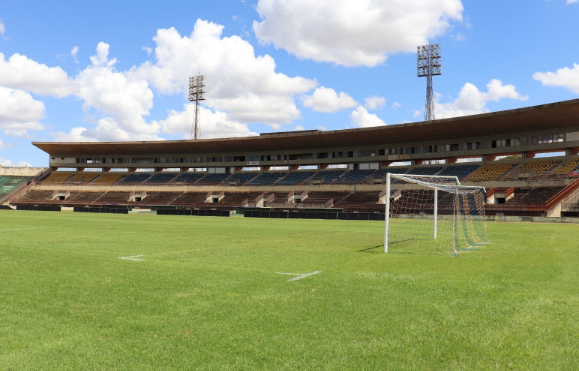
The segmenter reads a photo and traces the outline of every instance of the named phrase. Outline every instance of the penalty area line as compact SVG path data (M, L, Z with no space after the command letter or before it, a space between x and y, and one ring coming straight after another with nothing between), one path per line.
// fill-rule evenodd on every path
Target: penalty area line
M144 259L139 259L137 258L141 257L145 255L136 255L136 256L118 257L118 259L126 260L137 261L144 261Z
M0 230L0 232L9 231L26 230L40 229L44 227L35 227L33 228L20 228L8 229L4 229Z
M314 272L303 274L290 273L278 272L274 272L277 274L288 275L290 275L297 276L288 280L289 281L294 281L302 279L316 274L322 273L322 271L314 271Z

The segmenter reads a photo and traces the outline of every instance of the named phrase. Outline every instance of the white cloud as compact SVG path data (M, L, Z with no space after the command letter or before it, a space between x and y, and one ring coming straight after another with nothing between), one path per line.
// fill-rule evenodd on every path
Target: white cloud
M3 38L4 36L5 30L6 32L5 26L2 20L0 18L0 34Z
M579 94L579 64L575 63L572 69L567 67L559 69L555 72L537 72L533 75L533 79L540 81L543 85L550 86L559 86L564 87L575 93Z
M64 132L55 132L51 133L55 141L68 142L84 142L107 141L142 141L163 140L155 134L149 134L131 131L127 130L121 126L110 117L108 117L98 120L96 127L87 128L83 127L76 127L71 129L68 133Z
M31 164L25 161L20 161L16 163L8 159L3 159L5 158L0 157L0 165L4 167L19 167L32 166Z
M93 64L80 72L75 81L79 87L78 97L83 100L83 109L88 112L92 108L96 109L104 116L98 122L98 128L83 132L83 136L92 136L101 140L140 140L136 138L157 139L156 135L161 127L155 123L147 124L143 117L149 115L149 111L153 105L153 93L149 88L147 82L129 73L117 72L114 67L116 59L108 60L109 45L100 41L97 47L97 54L89 58Z
M153 38L156 43L155 52L155 62L147 62L131 70L132 74L145 78L162 94L187 93L189 76L199 71L206 76L206 105L218 111L227 112L229 120L242 123L261 122L274 126L290 122L300 117L300 113L295 104L294 96L311 90L317 86L317 81L298 77L291 77L275 72L276 65L274 59L268 55L256 56L252 45L238 36L221 37L223 26L198 19L190 36L181 36L174 28L158 30L157 35Z
M2 139L2 137L0 137L0 149L4 148L4 143Z
M23 91L2 87L0 85L0 129L9 135L21 136L26 134L29 130L44 130L44 126L39 121L45 116L45 107L42 102L34 100L31 95Z
M0 85L5 87L27 91L42 95L48 95L56 97L63 97L76 93L76 88L72 80L67 76L66 72L59 67L50 67L39 63L19 54L14 54L7 60L4 59L4 54L0 53Z
M577 3L579 0L566 0L566 4L568 5L570 4ZM548 1L553 1L551 0L545 0Z
M119 141L142 140L159 140L160 125L156 122L147 123L143 116L147 116L153 105L153 94L146 81L131 73L116 71L114 66L117 62L116 57L109 61L109 45L103 42L99 42L96 49L96 55L90 57L91 64L77 75L74 82L78 87L77 97L83 100L83 108L87 113L95 109L98 116L96 127L76 127L67 132L59 132L51 133L56 141Z
M444 34L450 26L450 22L462 20L463 6L461 0L360 0L356 1L346 0L259 0L256 9L263 21L253 23L254 32L261 42L267 44L273 43L276 48L282 48L302 59L311 59L321 62L330 62L346 66L374 66L384 62L389 54L400 52L415 52L417 45L425 44L428 39Z
M414 111L413 112L413 117L415 117L415 118L421 115L422 113L422 111L420 110L416 110Z
M293 130L296 131L303 131L305 130L303 126L301 125L296 125Z
M397 110L397 109L402 107L400 103L399 102L395 102L392 104L392 108L396 110Z
M95 66L103 66L110 67L117 63L117 59L115 58L111 60L108 59L109 49L109 44L103 42L99 42L96 49L98 54L90 57L91 63Z
M71 50L71 55L77 65L79 63L77 58L77 54L79 50L79 48L78 46L74 46Z
M150 56L153 51L153 49L152 48L143 46L142 49L143 50L147 52L147 56L148 55Z
M312 95L303 97L302 100L305 107L310 107L316 111L325 113L336 112L340 110L353 107L357 105L357 102L350 96L346 93L342 92L338 94L334 89L322 87L317 88Z
M351 122L358 127L369 127L380 126L385 125L385 122L379 118L377 115L369 113L367 109L362 106L358 106L356 110L352 111L350 115Z
M200 105L200 127L199 134L202 139L232 137L237 137L257 135L257 133L251 132L246 124L230 120L226 112L214 111ZM189 139L194 116L194 104L185 104L183 111L170 110L167 119L159 122L163 132L171 134L183 134L183 138Z
M385 97L381 97L374 95L376 96L366 98L365 101L365 107L369 109L373 110L381 108L385 105L386 101Z
M0 52L0 84L7 86L2 92L4 99L0 99L0 128L10 135L23 135L29 130L44 130L39 121L44 115L44 103L33 100L28 92L61 96L74 95L81 100L90 123L64 131L55 130L52 135L57 141L85 141L158 140L160 133L182 133L188 139L193 116L190 105L186 105L183 112L169 111L167 119L148 122L146 118L153 106L154 95L149 85L153 86L162 94L187 94L188 78L193 71L201 71L207 75L207 107L202 107L202 138L256 135L248 129L247 123L263 122L278 130L283 125L301 116L295 102L295 97L316 88L317 81L300 77L291 77L275 72L275 61L269 56L256 56L250 44L237 36L221 38L223 26L198 20L191 35L182 37L175 29L159 30L156 38L155 61L136 66L126 71L117 71L117 58L109 57L109 44L102 42L98 43L95 55L90 57L91 63L74 78L69 78L60 67L51 68L17 54L6 61ZM76 57L79 49L73 46L70 56Z
M470 83L466 83L461 89L459 96L454 102L444 103L435 105L435 115L437 119L477 114L491 111L485 105L490 101L498 101L505 98L526 101L529 96L523 96L517 91L515 85L504 85L500 80L494 79L487 84L488 92L482 92L474 85ZM437 102L441 97L437 96Z
M458 32L450 37L456 41L465 41L466 39L466 38L462 33Z

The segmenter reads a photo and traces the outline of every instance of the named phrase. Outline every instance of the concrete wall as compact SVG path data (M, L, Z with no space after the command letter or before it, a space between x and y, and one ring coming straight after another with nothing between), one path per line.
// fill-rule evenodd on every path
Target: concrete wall
M349 185L345 184L333 185L310 185L288 186L187 186L183 185L165 186L149 186L145 185L135 186L106 186L74 185L69 183L58 185L48 185L39 184L34 186L34 189L59 190L65 189L73 191L151 191L174 192L219 192L223 191L230 192L254 192L259 191L268 192L272 192L310 191L347 191L351 192L360 191L381 191L385 189L385 184L365 184ZM479 182L475 183L471 182L462 182L463 185L483 186L488 190L494 187L533 187L566 186L576 179L565 179L542 180L532 181L501 181ZM400 188L398 184L393 184L392 189Z
M48 168L36 167L4 167L0 164L0 175L21 176L35 176L46 170Z

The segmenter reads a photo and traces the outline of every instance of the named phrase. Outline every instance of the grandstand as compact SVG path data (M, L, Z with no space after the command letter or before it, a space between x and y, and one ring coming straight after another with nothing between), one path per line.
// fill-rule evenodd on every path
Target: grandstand
M189 208L233 209L237 207L304 208L340 208L350 212L360 211L379 212L384 204L384 181L388 173L399 174L456 176L462 184L484 186L487 190L489 213L558 216L576 207L577 183L579 176L579 99L535 107L428 122L322 132L318 130L268 134L252 137L189 141L123 142L93 143L89 146L82 143L32 143L49 154L49 171L32 177L7 180L0 178L0 197L4 194L3 202L12 205L24 204L69 206L130 205L137 207L167 206ZM393 190L400 184L394 181Z
M22 176L0 176L0 199L12 192L24 183L32 179L32 177Z

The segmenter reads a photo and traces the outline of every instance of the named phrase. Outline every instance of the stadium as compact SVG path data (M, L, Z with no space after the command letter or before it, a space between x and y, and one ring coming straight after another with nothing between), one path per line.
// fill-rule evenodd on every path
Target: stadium
M17 370L40 364L46 369L127 368L146 369L430 369L486 369L498 366L527 369L572 368L577 355L576 268L577 217L579 204L579 99L534 107L444 120L359 129L273 133L253 137L155 142L33 143L48 155L47 168L1 168L2 260L5 302L3 335L4 363ZM390 229L406 232L385 255L385 216L391 216ZM472 251L458 255L461 235ZM457 190L477 190L456 203ZM415 184L403 184L403 179L419 179ZM453 179L453 183L436 183L436 179ZM418 197L419 183L427 185ZM442 194L451 187L451 198Z
M579 209L579 99L534 107L451 119L359 129L270 133L254 137L197 140L141 142L61 143L32 143L48 154L48 167L35 176L12 177L4 174L2 202L20 209L72 208L76 211L101 212L134 209L220 211L219 216L258 210L300 215L300 211L340 209L343 213L362 214L348 217L377 218L374 214L384 213L385 195L384 182L388 173L414 175L456 176L462 184L482 186L486 191L486 215L559 218L578 216Z

